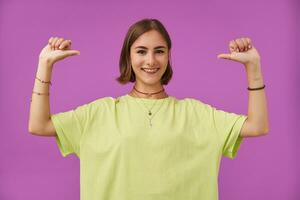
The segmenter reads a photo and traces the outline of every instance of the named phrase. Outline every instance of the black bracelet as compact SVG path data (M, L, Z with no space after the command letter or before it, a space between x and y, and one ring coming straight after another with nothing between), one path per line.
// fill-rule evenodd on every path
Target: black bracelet
M253 88L248 88L250 87L246 88L251 91L254 90L260 90L265 88L265 85L261 86L263 87Z

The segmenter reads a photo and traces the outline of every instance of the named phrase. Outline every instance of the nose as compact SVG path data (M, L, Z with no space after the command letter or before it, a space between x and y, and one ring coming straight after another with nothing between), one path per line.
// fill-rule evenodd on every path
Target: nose
M149 53L147 57L147 62L146 60L147 63L146 64L152 67L155 63L155 57L154 53Z

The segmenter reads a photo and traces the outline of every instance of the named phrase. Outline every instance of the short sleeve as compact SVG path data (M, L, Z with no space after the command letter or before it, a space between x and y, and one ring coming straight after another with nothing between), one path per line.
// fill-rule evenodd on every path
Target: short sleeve
M65 158L67 155L75 153L80 158L80 144L81 138L84 132L84 130L89 120L89 116L90 104L85 104L76 108L66 112L62 112L55 114L51 115L51 119L56 131L56 135L55 139L61 153Z
M237 152L243 139L240 135L241 127L242 129L243 124L247 118L247 116L223 111L224 110L219 110L213 107L210 108L212 108L212 112L213 122L220 140L219 141L222 148L222 155L226 157L228 157L232 159L236 157Z
M243 139L240 135L241 127L242 129L243 124L248 117L245 115L241 115L233 113L220 110L210 105L195 99L191 99L197 116L195 118L202 121L202 125L209 126L205 129L212 131L212 134L216 134L220 150L222 155L233 159L236 155L241 143Z

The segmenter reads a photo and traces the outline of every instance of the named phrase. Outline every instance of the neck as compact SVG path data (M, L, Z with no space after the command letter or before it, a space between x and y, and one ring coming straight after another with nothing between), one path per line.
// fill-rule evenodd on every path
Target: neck
M137 89L135 91L134 87L129 94L132 96L140 98L157 99L159 99L168 97L167 93L164 91L160 91L164 89L162 85L160 84L156 86L147 86L145 85L141 86L137 84L136 84L133 86ZM142 94L144 93L149 93L152 95ZM152 93L156 93L157 94L152 94Z

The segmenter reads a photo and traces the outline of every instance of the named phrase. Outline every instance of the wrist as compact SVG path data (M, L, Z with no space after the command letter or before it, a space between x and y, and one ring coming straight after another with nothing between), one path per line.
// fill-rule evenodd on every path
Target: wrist
M260 71L261 69L261 65L259 60L255 60L255 61L248 62L244 64L245 68L247 72L253 72Z
M41 66L42 67L51 68L51 70L54 64L50 59L41 58L40 57L38 62L39 64L39 68Z
M262 87L264 85L264 81L262 75L260 74L255 74L253 75L248 75L248 87L253 88Z
M36 77L40 78L42 80L47 81L51 80L52 70L52 66L54 66L50 63L46 61L42 60L40 60L38 64L37 72L36 73Z
M262 75L261 66L259 62L255 62L257 63L249 63L245 64L245 67L248 79L256 79L260 77L262 77Z

